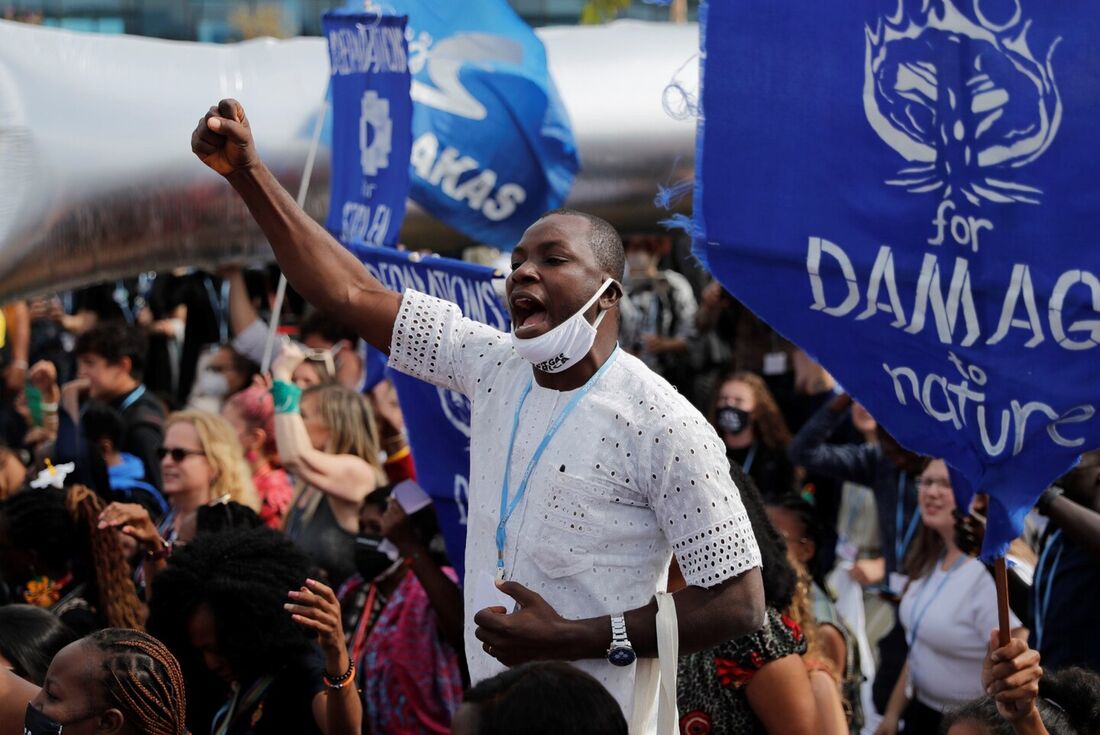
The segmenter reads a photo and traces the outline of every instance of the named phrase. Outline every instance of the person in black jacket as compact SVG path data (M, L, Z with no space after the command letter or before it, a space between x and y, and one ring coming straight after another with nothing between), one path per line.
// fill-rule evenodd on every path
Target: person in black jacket
M97 326L79 336L75 347L79 379L86 381L90 397L107 403L122 416L124 430L120 450L138 456L144 467L146 480L155 487L161 487L161 473L157 450L163 442L165 413L162 403L148 391L142 381L146 349L146 340L140 331L120 322L109 322Z

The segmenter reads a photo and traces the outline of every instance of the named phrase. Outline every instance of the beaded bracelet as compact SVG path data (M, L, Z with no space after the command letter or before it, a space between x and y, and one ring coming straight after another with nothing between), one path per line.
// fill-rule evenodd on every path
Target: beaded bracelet
M354 678L356 668L354 662L349 662L349 669L343 674L336 677L331 677L326 674L323 677L323 681L326 686L331 689L341 689L351 684Z

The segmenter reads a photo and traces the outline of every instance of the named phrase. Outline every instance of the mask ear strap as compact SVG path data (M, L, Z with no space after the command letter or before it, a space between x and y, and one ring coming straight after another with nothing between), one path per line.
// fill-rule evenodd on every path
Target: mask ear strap
M603 295L609 285L615 281L611 278L607 278L590 300L585 305L581 310L582 314L588 310L591 306L597 302L599 298ZM592 326L597 328L606 315L608 311L601 311L597 316Z

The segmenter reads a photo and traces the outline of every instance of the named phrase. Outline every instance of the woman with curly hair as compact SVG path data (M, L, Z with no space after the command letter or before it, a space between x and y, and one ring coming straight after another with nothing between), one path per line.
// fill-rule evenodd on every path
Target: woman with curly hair
M113 628L96 632L67 646L58 653L51 664L43 686L25 707L24 732L33 735L111 732L138 735L185 735L186 698L183 678L177 661L161 642L150 636L135 630Z
M222 735L293 733L300 735L360 735L363 705L354 684L355 668L350 664L336 598L330 588L306 577L311 564L294 544L278 533L264 527L203 535L170 557L167 567L153 580L148 626L181 661L191 696L189 723L192 731Z
M164 443L159 449L164 492L170 508L157 526L145 507L132 503L111 503L99 517L100 528L114 528L135 539L146 560L145 578L159 570L174 544L191 542L200 529L200 518L204 509L217 507L216 520L220 526L257 525L250 521L260 504L235 431L230 423L220 416L200 411L187 410L173 413L166 423Z
M711 413L712 422L726 446L729 459L743 468L744 472L753 479L764 497L781 496L796 489L794 473L786 454L791 435L775 400L763 379L754 373L743 371L731 374L719 382Z
M103 501L85 486L63 489L49 488L23 490L0 503L0 574L24 602L51 610L80 635L105 626L141 628L142 610L117 533L97 527L97 520L103 508Z

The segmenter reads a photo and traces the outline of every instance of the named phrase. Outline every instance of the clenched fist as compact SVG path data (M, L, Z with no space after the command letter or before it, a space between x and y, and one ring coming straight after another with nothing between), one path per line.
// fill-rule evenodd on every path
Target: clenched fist
M260 162L255 150L250 127L241 104L233 99L223 99L200 119L191 139L192 150L200 160L215 171L224 176L249 168Z

